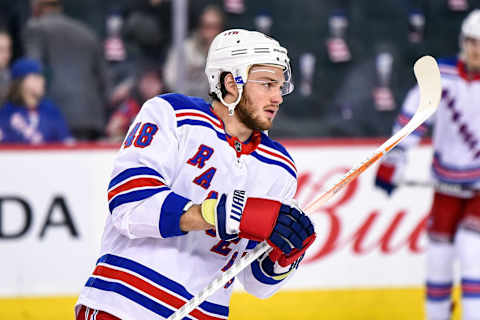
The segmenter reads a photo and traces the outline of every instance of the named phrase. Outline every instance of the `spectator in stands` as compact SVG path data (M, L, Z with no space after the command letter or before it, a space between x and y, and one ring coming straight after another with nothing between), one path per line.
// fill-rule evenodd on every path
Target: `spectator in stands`
M367 137L389 136L391 132L389 125L394 121L400 99L399 92L406 92L407 88L405 85L410 83L406 76L412 75L404 70L406 63L404 57L395 45L387 41L371 43L371 55L354 65L345 78L344 82L337 91L334 97L332 107L328 110L328 114L324 117L325 125L332 136ZM397 88L394 92L392 88Z
M45 79L42 73L40 64L34 60L22 58L17 60L12 66L11 71L11 77L12 81L7 96L7 100L4 105L0 108L0 143L20 143L33 144L57 142L70 142L73 140L70 135L67 125L57 106L52 102L44 98L45 88Z
M21 37L21 33L22 29L26 23L30 15L30 1L24 0L16 1L0 0L0 29L7 31L10 36L11 40L11 44L12 58L16 59L17 58L22 56L23 52Z
M221 9L214 5L210 5L205 8L200 17L198 27L193 31L191 36L187 38L184 44L185 61L181 62L185 64L185 85L183 94L191 96L197 96L208 100L208 81L206 81L204 69L209 46L215 36L224 30L224 15ZM180 90L176 87L177 76L177 58L175 48L172 47L169 51L164 69L164 80L169 90L176 91Z
M136 83L129 96L119 107L113 114L108 123L106 131L109 139L113 142L121 142L124 138L132 121L133 121L145 101L155 96L164 92L164 85L162 80L160 71L148 69L140 75Z
M12 43L10 35L6 30L0 30L0 104L3 104L7 93L10 81L10 76L9 63L11 58L12 52Z
M125 9L125 22L123 26L123 35L126 41L127 53L129 56L140 63L150 64L164 61L166 50L171 40L172 10L172 1L160 0L128 0Z
M95 140L102 136L106 121L106 110L108 93L109 89L106 64L103 55L102 44L93 32L84 24L64 15L62 11L61 0L32 0L33 17L28 21L24 34L24 42L25 54L29 57L41 61L46 68L46 73L48 84L48 94L55 102L59 104L74 135L78 140Z

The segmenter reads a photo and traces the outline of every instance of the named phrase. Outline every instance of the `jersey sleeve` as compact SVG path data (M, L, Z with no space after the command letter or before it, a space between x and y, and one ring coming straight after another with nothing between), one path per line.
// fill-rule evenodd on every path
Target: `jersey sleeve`
M172 191L170 187L175 176L177 167L180 162L179 157L179 139L174 111L171 105L159 96L146 102L133 122L121 148L115 160L112 176L108 188L108 204L114 226L124 235L130 238L142 238L146 237L163 238L178 236L185 234L179 227L179 222L185 206L190 200Z
M298 263L296 262L292 265L289 271L279 275L272 275L272 272L267 269L269 269L264 262L269 261L267 257L268 253L258 259L252 262L250 266L246 268L239 273L238 277L244 288L248 292L260 298L266 298L271 296L283 286L295 273L298 267ZM292 176L291 183L287 183L280 197L288 201L292 201L296 192L297 182ZM246 252L250 253L258 244L258 242L250 240L247 245Z
M419 87L415 85L408 93L403 103L402 108L400 113L397 117L393 127L393 133L396 133L398 131L408 123L415 113L419 105L420 101L420 96ZM402 140L397 147L401 149L407 150L419 144L420 140L426 135L433 122L433 117L428 119L409 135Z

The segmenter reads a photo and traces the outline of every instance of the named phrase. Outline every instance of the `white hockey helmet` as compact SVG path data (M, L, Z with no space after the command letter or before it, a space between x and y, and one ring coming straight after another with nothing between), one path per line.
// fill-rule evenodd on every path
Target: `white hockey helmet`
M476 39L480 39L480 9L475 9L466 17L462 23L461 30L461 34L462 38L467 37L473 38Z
M231 29L218 34L212 42L209 49L207 58L205 71L209 82L210 92L215 94L222 103L228 107L230 115L232 114L242 95L243 87L247 80L250 67L254 65L271 65L280 66L284 71L285 81L282 87L282 95L290 94L293 90L293 85L291 77L291 72L290 61L285 48L280 46L279 42L259 32L240 29ZM234 103L226 103L222 96L220 78L223 72L232 73L240 94Z

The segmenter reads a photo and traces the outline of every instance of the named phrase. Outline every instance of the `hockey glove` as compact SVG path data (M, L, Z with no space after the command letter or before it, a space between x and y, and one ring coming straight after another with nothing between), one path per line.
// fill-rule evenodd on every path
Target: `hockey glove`
M215 226L217 237L223 240L231 240L238 237L244 238L260 242L268 239L275 225L282 203L271 199L247 197L245 191L239 190L235 190L233 193L220 195L219 199L208 199L203 202L201 208L202 216L205 221Z
M260 242L267 240L273 248L270 254L270 259L283 267L290 265L304 255L307 248L312 244L316 237L313 226L309 218L302 212L293 206L285 204L275 200L260 198L246 197L245 191L236 190L231 194L222 194L219 199L208 199L203 202L201 210L203 218L209 223L215 226L217 237L223 240L231 240L238 237Z
M267 241L273 248L268 257L274 262L278 262L279 267L286 267L292 264L296 261L302 258L308 248L314 241L316 236L312 222L302 211L292 206L283 204L280 209L279 215L273 231Z
M282 280L286 278L298 267L300 263L303 258L303 256L298 259L292 264L285 267L281 267L278 262L273 262L269 256L269 253L266 253L256 260L259 265L262 272L267 276L277 281Z
M386 192L390 196L396 188L403 177L405 164L406 164L406 158L404 150L397 147L385 156L385 159L383 160L378 168L375 179L375 186L380 188Z

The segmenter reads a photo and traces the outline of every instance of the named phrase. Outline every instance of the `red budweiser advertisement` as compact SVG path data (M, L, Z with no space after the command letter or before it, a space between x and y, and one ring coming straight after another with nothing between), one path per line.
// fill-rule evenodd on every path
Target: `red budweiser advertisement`
M376 164L345 187L327 203L311 214L316 225L318 238L305 259L296 280L288 283L288 288L334 288L412 286L421 286L424 280L423 261L423 251L426 244L425 229L433 192L429 182L430 174L431 149L427 142L410 153L410 165L406 170L406 180L412 182L407 186L401 186L389 197L374 187ZM301 207L309 203L334 181L381 144L380 140L335 140L333 141L308 141L286 142L287 147L295 159L298 170L298 188L296 197Z

